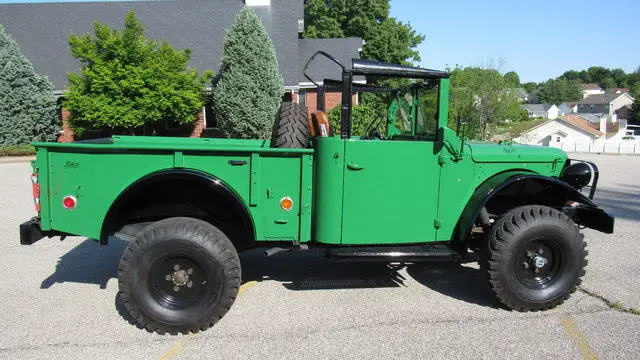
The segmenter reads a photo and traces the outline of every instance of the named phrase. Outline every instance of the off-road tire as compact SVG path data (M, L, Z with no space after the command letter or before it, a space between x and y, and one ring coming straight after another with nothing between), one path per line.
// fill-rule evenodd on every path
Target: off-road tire
M271 141L271 147L280 148L306 148L308 143L309 131L309 126L307 118L307 110L305 106L296 103L288 102L283 102L280 107L275 119Z
M232 305L238 293L241 279L241 267L238 255L233 245L224 233L209 223L193 218L176 217L155 222L139 233L126 249L120 261L118 276L120 296L127 310L138 326L150 332L177 334L202 331L212 326L225 315Z
M541 206L523 206L511 210L499 218L493 225L488 234L486 246L480 257L481 269L486 272L491 290L500 302L507 307L519 311L538 311L553 308L565 301L581 282L581 278L585 273L587 251L585 242L578 226L566 215L552 208ZM535 263L535 253L539 253L549 261L542 268L538 268L539 273L534 273L536 267L529 263Z

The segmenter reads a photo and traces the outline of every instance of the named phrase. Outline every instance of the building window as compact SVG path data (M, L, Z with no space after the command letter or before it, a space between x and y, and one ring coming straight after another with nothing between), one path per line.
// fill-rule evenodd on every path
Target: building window
M561 141L561 137L559 136L556 137L556 142L560 142Z
M301 105L306 106L306 90L299 90L298 95L298 103Z

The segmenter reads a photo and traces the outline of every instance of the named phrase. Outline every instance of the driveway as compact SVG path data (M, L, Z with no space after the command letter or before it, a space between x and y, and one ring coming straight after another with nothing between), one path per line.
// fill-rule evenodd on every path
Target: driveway
M256 358L332 359L411 358L505 358L538 359L553 357L560 359L637 358L640 353L640 264L638 257L640 249L640 156L571 155L596 162L602 173L596 201L616 215L616 231L612 236L585 229L589 252L589 263L582 287L563 305L550 311L535 313L512 312L497 307L475 263L398 267L382 264L359 265L327 262L319 251L283 253L265 259L258 249L242 254L245 283L235 304L227 315L209 331L185 336L162 336L145 332L132 325L117 295L117 263L127 243L115 239L106 248L89 239L78 237L46 239L31 246L19 246L18 224L33 216L28 163L0 163L0 262L4 270L0 279L0 295L3 300L0 316L0 358L131 359Z

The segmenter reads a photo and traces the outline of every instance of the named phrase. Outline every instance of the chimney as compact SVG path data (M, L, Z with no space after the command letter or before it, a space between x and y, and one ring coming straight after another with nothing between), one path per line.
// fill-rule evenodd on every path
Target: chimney
M246 7L247 6L257 6L255 7L262 6L270 6L270 0L245 0Z
M607 130L607 118L608 117L604 116L600 118L600 123L599 130L604 133L606 134Z

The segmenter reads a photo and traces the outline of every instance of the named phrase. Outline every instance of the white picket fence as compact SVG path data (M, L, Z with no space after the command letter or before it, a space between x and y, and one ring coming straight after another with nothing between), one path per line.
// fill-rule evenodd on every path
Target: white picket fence
M580 152L595 153L618 154L640 154L640 142L637 138L636 140L619 140L603 142L581 143L561 143L559 148L567 152Z

